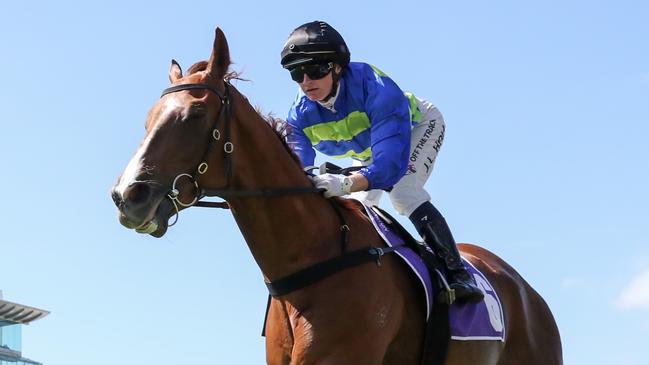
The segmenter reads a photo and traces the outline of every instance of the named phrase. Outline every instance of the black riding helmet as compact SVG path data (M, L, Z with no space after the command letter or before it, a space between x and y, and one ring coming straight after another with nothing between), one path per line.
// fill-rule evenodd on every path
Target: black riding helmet
M302 25L298 27L290 34L288 39L285 44L281 53L281 64L285 69L290 69L300 65L323 62L333 62L339 65L343 68L349 64L350 58L350 53L342 36L332 27L327 23L323 21L314 21Z

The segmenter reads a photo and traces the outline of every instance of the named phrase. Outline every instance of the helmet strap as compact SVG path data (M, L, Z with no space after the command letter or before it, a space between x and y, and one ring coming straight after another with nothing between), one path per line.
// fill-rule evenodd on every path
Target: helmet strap
M336 72L336 68L335 65L332 69L332 77L333 81L331 90L329 94L322 100L322 103L327 103L331 98L335 97L338 91L338 86L341 74L342 74L342 68L340 72Z

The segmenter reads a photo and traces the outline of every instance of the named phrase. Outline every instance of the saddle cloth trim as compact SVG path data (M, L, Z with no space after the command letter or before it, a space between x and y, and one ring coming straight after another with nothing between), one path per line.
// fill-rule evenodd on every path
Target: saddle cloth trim
M403 251L407 252L409 251L414 254L417 255L414 251L407 247L402 250L394 251L402 260L405 263L410 267L412 273L414 273L422 284L425 294L427 315L426 318L428 321L432 307L432 298L433 290L430 277L426 278L422 277L422 275L429 275L426 269L422 274L406 257ZM381 219L369 206L362 204L365 210L370 217L370 220L376 231L382 238L385 243L390 247L393 247L393 243L385 235L384 230L377 226L377 222L382 222Z
M489 288L481 288L484 292L488 290L489 292L484 295L494 296L498 306L499 310L500 316L498 320L502 326L502 335L490 336L467 336L451 335L451 339L461 341L484 340L497 340L505 343L506 333L506 329L502 301L501 301L497 292L493 287L489 281L479 269L468 260L466 258L462 257L463 262L471 266L476 272L480 274L485 281L479 284L481 286L486 284ZM448 308L452 311L454 306Z

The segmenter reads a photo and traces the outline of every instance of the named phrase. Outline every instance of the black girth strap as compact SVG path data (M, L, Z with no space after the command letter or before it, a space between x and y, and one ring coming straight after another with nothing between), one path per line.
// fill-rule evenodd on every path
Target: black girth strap
M380 248L370 247L352 251L342 255L314 265L287 276L266 284L270 294L275 297L285 295L302 288L317 282L329 276L345 269L353 267L364 263L373 261L380 265L381 263L381 256L395 251L405 246L390 247Z

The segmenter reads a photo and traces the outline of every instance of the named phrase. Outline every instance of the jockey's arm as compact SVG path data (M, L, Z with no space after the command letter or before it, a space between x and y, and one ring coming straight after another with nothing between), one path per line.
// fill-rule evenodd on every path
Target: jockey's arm
M371 189L387 189L397 183L405 173L408 165L411 130L409 102L401 90L391 79L374 74L376 80L368 80L366 85L367 91L367 97L365 103L365 109L371 122L371 140L372 162L358 172L365 177L367 184L364 190Z
M350 192L354 192L367 190L369 186L369 182L365 176L361 174L356 172L356 173L351 174L350 177L352 181L352 185L350 191Z
M302 166L311 166L314 164L315 156L315 152L308 138L300 127L296 125L295 121L294 110L292 109L287 119L288 129L286 140L288 146L300 159Z

